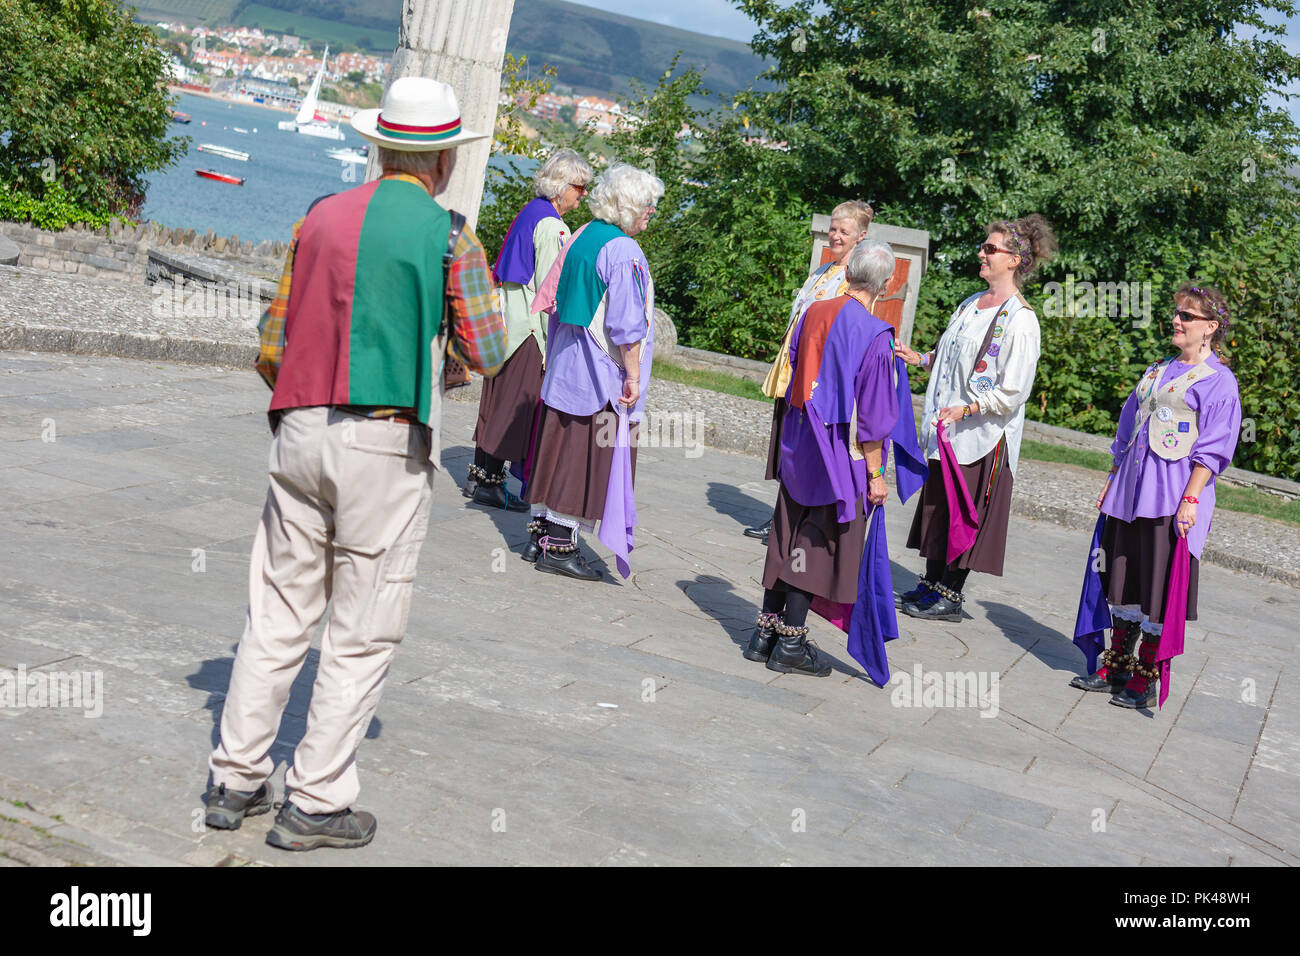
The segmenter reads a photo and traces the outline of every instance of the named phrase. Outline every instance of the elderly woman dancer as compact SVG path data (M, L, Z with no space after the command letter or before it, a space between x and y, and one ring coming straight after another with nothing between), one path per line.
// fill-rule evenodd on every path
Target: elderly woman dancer
M501 289L501 303L507 331L507 360L497 377L484 380L475 434L475 456L463 493L475 502L516 511L528 510L526 504L511 497L505 489L507 461L523 464L531 447L544 371L545 331L540 317L530 312L537 290L570 235L562 217L577 207L592 177L591 167L575 150L561 149L552 154L533 176L535 197L520 210L507 233L492 272Z
M789 351L795 324L813 302L844 295L848 287L845 270L849 256L858 243L864 239L874 215L872 208L860 200L842 202L832 211L828 237L828 249L833 257L813 271L795 297L779 353L763 385L764 393L774 399L773 416L766 475L767 480L778 480L781 432L786 410L785 396L791 374ZM763 539L766 545L772 522L770 518L765 524L744 530L746 536Z
M853 605L858 598L859 573L867 533L866 505L882 505L889 492L883 477L883 442L898 420L898 404L893 377L892 328L870 311L894 271L895 259L887 244L864 240L854 249L847 262L848 293L813 303L796 323L790 343L791 378L786 397L788 406L781 431L780 486L763 578L764 598L756 629L743 655L779 672L828 676L832 666L807 639L806 618L816 596L838 605Z
M1228 329L1229 313L1222 293L1210 287L1185 282L1174 295L1172 344L1179 354L1149 367L1124 405L1112 449L1113 467L1096 502L1105 519L1100 532L1100 560L1090 562L1089 577L1100 574L1096 598L1109 606L1113 640L1096 674L1072 679L1071 686L1088 691L1110 691L1112 703L1129 708L1148 707L1157 694L1159 663L1167 662L1172 655L1160 652L1162 625L1174 609L1166 604L1184 596L1170 592L1171 565L1179 538L1184 538L1190 554L1184 620L1196 620L1199 558L1210 529L1215 501L1215 479L1231 462L1242 421L1237 381L1216 350Z
M585 580L600 579L601 571L590 566L578 549L580 528L589 534L600 520L600 539L614 551L625 577L635 515L633 492L636 426L643 417L653 351L653 287L646 258L634 238L646 228L665 187L657 177L625 164L613 164L597 179L588 200L594 219L576 232L552 267L534 304L534 310L550 310L546 372L542 387L543 408L534 466L525 496L531 505L530 540L523 553L539 570Z
M949 561L949 535L956 517L949 513L943 468L932 466L915 511L907 547L918 549L928 564L916 587L899 598L903 612L915 618L955 622L961 620L964 583L971 570L1002 575L1014 476L1017 468L1025 414L1040 353L1040 331L1036 315L1020 295L1020 287L1037 266L1055 253L1057 243L1048 223L1036 213L1013 221L999 220L986 226L987 239L977 250L980 277L989 284L987 290L966 299L954 313L935 350L923 355L900 347L899 352L909 364L932 368L926 393L921 428L926 457L934 461L940 458L938 426L941 422L974 505L979 529L972 545Z

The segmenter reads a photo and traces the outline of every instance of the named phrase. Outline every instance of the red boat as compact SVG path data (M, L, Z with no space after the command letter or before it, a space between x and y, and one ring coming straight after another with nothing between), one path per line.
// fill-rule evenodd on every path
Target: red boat
M205 178L240 186L244 184L245 178L230 175L206 169L195 169L196 175Z

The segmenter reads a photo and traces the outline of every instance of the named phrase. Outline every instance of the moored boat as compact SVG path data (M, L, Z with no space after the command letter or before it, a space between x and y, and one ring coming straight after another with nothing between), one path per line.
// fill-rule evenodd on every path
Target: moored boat
M230 159L245 162L249 160L250 154L247 152L214 144L204 143L197 147L197 151L209 153Z
M196 175L205 178L230 184L242 186L245 181L245 177L238 177L210 170L200 168L195 170Z

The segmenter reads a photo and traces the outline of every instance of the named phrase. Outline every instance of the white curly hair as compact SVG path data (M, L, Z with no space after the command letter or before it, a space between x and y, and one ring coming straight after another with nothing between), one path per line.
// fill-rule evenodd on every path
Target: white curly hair
M615 163L608 167L597 179L588 197L588 204L593 217L613 224L627 232L633 228L637 219L663 196L665 189L663 182L658 177L625 163Z

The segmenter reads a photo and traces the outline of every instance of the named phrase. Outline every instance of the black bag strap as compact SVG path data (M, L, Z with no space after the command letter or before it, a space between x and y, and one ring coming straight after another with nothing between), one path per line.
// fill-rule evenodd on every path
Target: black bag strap
M443 256L444 274L444 283L445 281L446 271L454 260L454 250L462 233L467 220L465 216L453 210L450 213L451 224L447 246Z
M447 300L447 284L450 268L454 260L454 251L467 221L465 216L454 210L450 210L450 229L446 248L443 255L444 309L444 325L448 331L448 339L449 347L452 334L452 329L454 325L454 315Z

